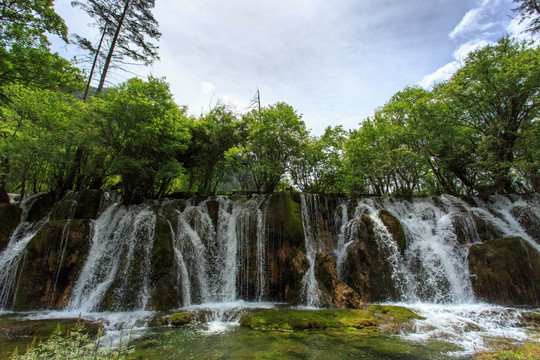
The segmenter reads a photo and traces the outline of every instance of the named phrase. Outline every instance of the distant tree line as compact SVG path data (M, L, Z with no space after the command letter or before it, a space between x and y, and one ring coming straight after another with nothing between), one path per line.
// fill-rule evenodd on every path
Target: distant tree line
M7 192L28 193L53 190L118 189L130 201L167 196L171 191L207 195L230 191L269 193L282 188L295 187L302 191L339 194L351 196L378 195L412 196L448 193L487 196L497 193L540 191L540 48L536 44L503 38L497 43L472 52L452 78L428 90L409 86L396 94L355 130L346 131L341 127L328 127L321 136L311 135L297 110L282 102L239 113L230 105L219 103L200 116L188 116L186 107L175 103L164 78L132 79L92 96L83 97L93 74L85 74L68 61L50 52L45 32L54 33L67 40L67 30L62 19L54 13L51 0L1 2L0 41L0 183L0 202L7 202ZM109 47L109 52L94 48L94 55L109 54L123 12L131 2L115 2L112 21L99 17L98 24ZM150 62L157 57L156 47L148 47L138 60ZM101 5L106 1L77 2L78 6Z

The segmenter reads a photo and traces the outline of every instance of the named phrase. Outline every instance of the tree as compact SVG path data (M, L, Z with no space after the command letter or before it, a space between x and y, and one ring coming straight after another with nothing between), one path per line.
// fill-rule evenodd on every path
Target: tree
M93 47L88 39L77 37L80 47L90 52L93 56L92 69L88 78L86 96L91 83L94 70L99 59L104 60L100 80L96 91L97 95L102 92L104 87L109 68L116 63L121 63L127 58L131 59L136 62L143 62L146 66L158 58L158 47L146 38L158 40L162 34L158 31L158 24L151 12L155 5L155 0L124 0L120 1L104 0L89 0L85 1L72 1L73 6L80 7L92 17L100 31L101 36L97 48ZM106 45L106 51L101 52L104 45Z
M475 186L480 195L485 196L502 191L511 192L516 190L513 165L519 153L517 148L519 143L534 127L540 113L540 48L530 48L527 43L519 43L509 38L503 38L495 45L490 45L471 53L465 61L464 66L455 73L453 77L438 90L442 98L450 109L458 126L464 127L471 131L474 140L477 144L476 162L482 173L490 176L483 182Z
M184 109L180 109L174 102L167 83L162 79L149 77L147 81L135 78L110 89L103 97L94 99L90 104L95 121L99 129L103 144L110 156L110 174L119 176L121 180L120 186L125 192L126 201L137 201L144 197L162 197L167 193L173 181L182 170L181 164L178 160L189 145L190 135Z
M273 192L288 169L293 158L300 151L300 147L308 133L302 120L292 106L281 102L259 109L255 109L244 115L244 119L249 127L246 143L232 148L227 152L229 160L234 167L237 174L242 178L241 182L248 186L249 182L245 180L247 174L258 193L268 193Z
M302 143L298 153L293 156L289 172L295 184L303 191L308 191L318 193L340 193L344 190L343 177L344 176L342 158L342 152L344 144L347 138L345 132L341 126L334 127L328 126L322 136L318 137L308 136Z
M519 4L519 6L513 9L514 12L519 13L520 19L521 22L529 20L530 23L527 29L532 35L540 34L540 3L536 0L514 0L514 2Z
M35 192L57 189L66 190L65 183L75 152L84 135L92 130L82 121L83 103L69 94L37 88L30 88L19 85L11 85L5 89L11 100L8 105L2 106L1 110L5 121L0 122L0 132L3 138L0 144L1 153L5 155L4 180L12 191L19 191L23 197L28 189Z
M240 144L242 141L247 136L245 122L238 118L231 107L223 104L218 103L206 114L201 115L199 119L192 122L190 129L191 135L191 143L186 155L185 167L189 169L189 191L196 189L198 193L206 195L212 195L216 193L220 184L226 179L230 172L226 157L226 154L229 149Z

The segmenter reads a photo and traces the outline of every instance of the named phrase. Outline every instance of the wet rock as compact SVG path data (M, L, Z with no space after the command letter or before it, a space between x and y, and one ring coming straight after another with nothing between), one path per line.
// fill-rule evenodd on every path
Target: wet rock
M17 296L14 302L14 311L44 309L61 309L67 305L73 287L86 260L89 248L90 220L59 220L48 222L36 235L27 246L24 258L21 263L19 281L15 285L18 289L12 289L13 294L16 290Z
M10 240L10 236L17 227L20 221L21 213L20 207L14 204L0 204L0 251L4 250Z
M305 258L304 234L301 215L300 204L291 192L284 192L271 194L268 199L265 225L267 238L267 262L268 266L267 279L267 289L266 293L271 294L272 301L284 301L295 303L299 301L301 289L301 280L307 268L307 262Z
M481 241L488 241L492 240L499 239L504 236L504 233L488 220L484 217L477 213L473 212L471 216L472 216L474 223L478 236Z
M91 190L85 190L67 195L67 196L55 205L51 218L52 220L73 219L94 219L97 217L100 207L103 191L89 189Z
M399 220L388 211L386 210L381 210L378 212L378 216L381 220L394 239L397 243L401 253L404 254L407 244L407 242L403 228Z
M158 216L156 222L151 264L152 264L151 281L152 286L149 307L151 310L163 311L178 307L182 302L183 294L179 291L178 276L180 270L177 267L174 257L174 246L169 223L165 218Z
M540 245L540 218L529 207L525 206L515 206L511 211L512 214L517 220L526 233Z
M365 215L352 224L356 239L347 250L347 266L344 273L344 282L357 292L365 302L374 302L399 298L391 277L391 266L384 254L379 247L375 237L373 220L369 216Z
M540 254L526 241L518 237L493 240L482 244L474 245L470 247L468 262L474 291L477 297L487 302L510 305L540 305Z
M317 253L315 264L315 275L320 287L327 295L329 303L322 305L325 306L330 306L340 309L353 308L357 309L366 307L359 295L350 287L339 279L336 272L336 264L334 258L329 254Z
M176 327L186 325L190 323L191 323L192 319L191 314L188 312L177 312L179 313L174 313L171 317L171 324Z

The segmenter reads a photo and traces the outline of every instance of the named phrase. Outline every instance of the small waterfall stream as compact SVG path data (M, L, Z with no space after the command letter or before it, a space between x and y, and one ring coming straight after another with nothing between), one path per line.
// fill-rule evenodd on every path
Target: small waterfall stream
M31 209L34 204L42 194L36 194L25 198L21 204L22 211L20 223L11 236L9 241L5 249L0 255L0 309L6 309L10 308L10 304L15 301L17 290L17 276L21 262L21 260L24 264L24 256L26 247L38 232L46 223L49 219L51 213L47 212L45 216L34 222L29 221L28 217Z

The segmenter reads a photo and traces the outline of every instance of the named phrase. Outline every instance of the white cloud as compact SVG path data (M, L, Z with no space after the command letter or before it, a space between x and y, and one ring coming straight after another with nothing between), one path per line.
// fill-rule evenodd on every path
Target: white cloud
M430 88L439 83L443 81L448 80L459 68L461 64L457 61L452 61L430 74L424 76L422 80L417 84L424 88Z
M471 52L484 47L490 44L491 43L485 40L481 40L479 41L471 41L461 45L454 53L454 56L456 60L461 61L465 59Z
M481 23L486 18L485 13L488 9L485 6L477 8L473 9L467 12L458 25L449 33L449 37L452 39L470 34L476 32L481 32L489 29L496 25L494 22Z

